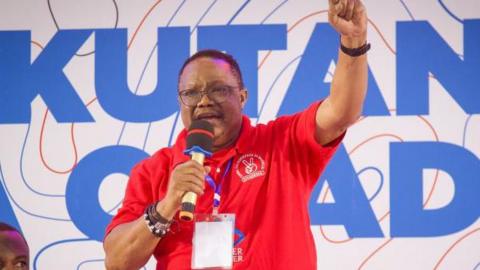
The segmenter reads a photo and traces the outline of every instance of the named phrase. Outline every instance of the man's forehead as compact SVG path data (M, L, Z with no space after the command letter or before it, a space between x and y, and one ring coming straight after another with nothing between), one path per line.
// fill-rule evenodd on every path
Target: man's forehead
M189 68L189 67L202 65L203 66L214 66L218 68L225 68L230 69L230 65L226 60L218 58L214 58L206 56L196 58L186 65L185 69Z
M19 254L20 255L24 255L28 254L28 247L25 241L22 236L18 232L14 231L1 231L0 234L0 250L9 250Z
M205 57L201 57L190 62L184 69L180 78L180 86L191 85L195 85L199 84L204 85L213 83L218 82L228 82L232 81L232 83L236 81L236 79L232 72L231 68L229 63L222 59L211 58Z

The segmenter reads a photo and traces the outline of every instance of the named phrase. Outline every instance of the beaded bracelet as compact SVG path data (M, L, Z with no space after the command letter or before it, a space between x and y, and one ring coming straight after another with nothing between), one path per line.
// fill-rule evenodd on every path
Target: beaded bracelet
M153 235L157 237L163 237L169 232L172 221L165 218L159 214L156 210L156 206L158 202L153 204L152 204L148 207L145 210L144 214L144 218L146 222L148 228Z

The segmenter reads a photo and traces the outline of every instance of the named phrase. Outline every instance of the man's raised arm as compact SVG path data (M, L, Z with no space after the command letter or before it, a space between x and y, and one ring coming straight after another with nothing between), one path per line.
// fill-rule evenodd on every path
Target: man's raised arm
M360 0L329 0L329 11L328 13L330 25L340 34L341 45L345 48L340 49L337 63L331 86L330 94L318 108L316 116L316 141L324 146L339 136L351 125L357 120L361 113L366 93L368 76L367 67L367 59L366 52L370 46L367 43L367 19L366 10Z

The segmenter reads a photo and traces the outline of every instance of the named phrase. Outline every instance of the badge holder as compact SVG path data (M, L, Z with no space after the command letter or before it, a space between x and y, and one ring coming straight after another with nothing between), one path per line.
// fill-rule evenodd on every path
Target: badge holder
M233 265L234 223L235 225L235 214L215 214L217 213L207 214L195 213L195 223L193 239L192 256L192 269L231 269Z

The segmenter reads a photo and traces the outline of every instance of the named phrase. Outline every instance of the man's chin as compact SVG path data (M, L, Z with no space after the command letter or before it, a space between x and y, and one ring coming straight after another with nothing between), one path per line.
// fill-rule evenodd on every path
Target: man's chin
M214 128L215 129L216 129L221 126L223 122L221 118L204 118L201 120L209 122Z

